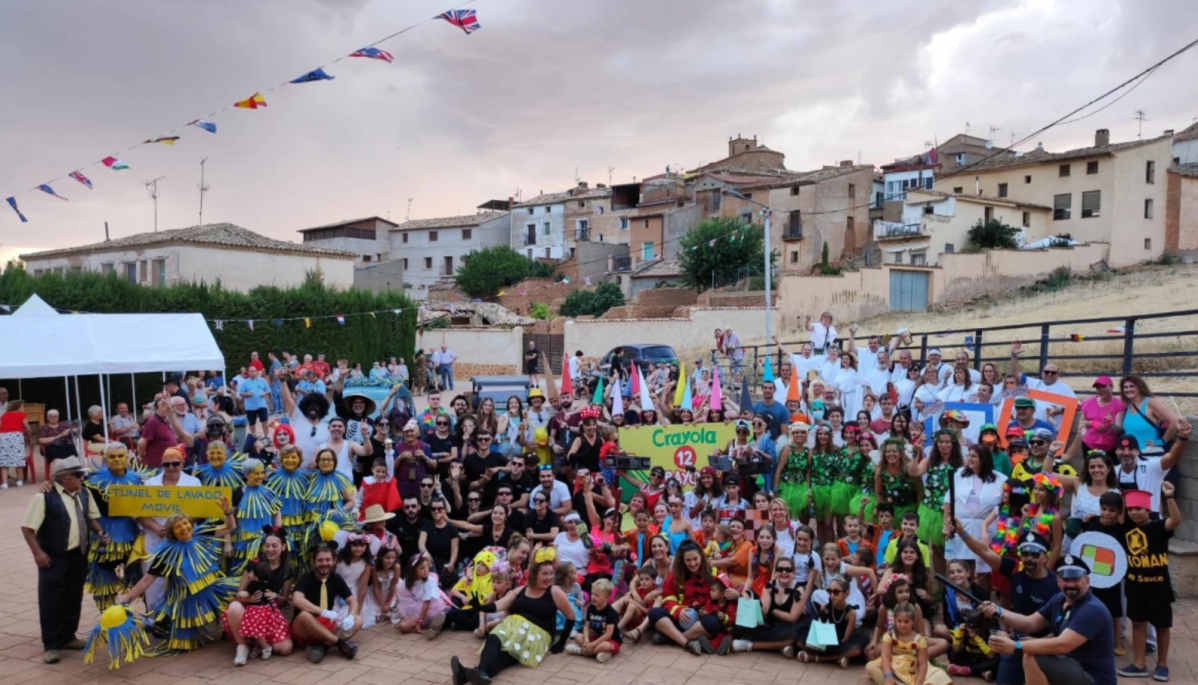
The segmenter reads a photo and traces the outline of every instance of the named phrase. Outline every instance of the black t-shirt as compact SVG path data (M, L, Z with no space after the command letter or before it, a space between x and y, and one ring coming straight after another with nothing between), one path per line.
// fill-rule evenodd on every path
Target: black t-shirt
M552 528L561 528L560 518L551 510L547 509L544 518L539 520L534 512L529 514L524 523L525 530L531 528L534 534L546 534L550 533Z
M1127 571L1125 582L1130 586L1134 585L1141 591L1158 589L1162 590L1161 601L1172 601L1172 591L1170 575L1167 564L1168 542L1173 536L1172 531L1167 530L1163 520L1151 520L1142 526L1127 520L1124 524L1122 533L1119 537L1127 554Z
M455 527L447 523L444 527L439 529L434 525L430 523L427 529L426 549L437 562L439 567L443 567L449 561L451 554L451 542L458 537Z
M277 595L281 595L283 587L287 580L294 578L296 571L288 564L280 563L278 568L272 570L266 578L257 578L249 584L248 591L251 596L256 592L269 590ZM258 564L252 563L247 571L253 572ZM266 604L269 602L264 598L260 604ZM318 594L316 600L320 600Z
M499 455L493 453L489 453L484 456L478 454L467 456L463 461L463 465L466 483L473 483L479 480L485 472L487 468L498 468L506 465L506 461Z
M92 441L94 437L99 436L101 442L103 442L105 430L103 423L99 424L96 424L88 420L84 425L81 431L81 437L85 443Z
M426 529L431 528L431 524L425 519L418 517L413 521L409 522L405 514L401 512L397 516L386 521L386 529L395 535L405 556L414 555L418 550L418 542L420 533Z
M302 593L305 599L323 610L333 610L337 597L347 602L352 595L349 587L341 577L335 573L331 573L324 583L327 591L327 606L321 606L321 581L316 577L315 572L307 572L295 583L294 592Z
M448 462L440 462L440 455L452 453L454 446L454 438L451 434L442 439L434 433L425 436L425 442L429 445L430 451L429 456L438 460L437 471L443 481L448 479L450 471Z
M1028 576L1021 568L1020 564L1017 560L1003 556L1001 560L1000 573L1008 577L1011 585L1012 601L1012 609L1017 613L1027 616L1038 611L1060 592L1054 572L1048 571L1045 577L1040 579L1034 579ZM1034 637L1042 637L1045 633Z
M610 624L615 627L611 640L622 644L622 632L619 627L620 617L614 608L609 604L601 611L591 603L586 607L586 622L590 632L591 640L597 639L604 634Z

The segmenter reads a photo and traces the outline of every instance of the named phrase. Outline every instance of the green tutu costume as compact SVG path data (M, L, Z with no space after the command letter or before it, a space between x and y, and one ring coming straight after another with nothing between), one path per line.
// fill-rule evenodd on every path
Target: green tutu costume
M828 453L810 452L811 464L811 489L814 502L816 519L820 521L826 521L832 514L832 509L834 494L834 487L838 479L841 464L843 460L843 449Z
M868 454L864 455L846 451L842 453L839 472L832 491L832 512L839 517L857 513L864 487L867 482L872 488L873 478L873 465Z
M905 471L896 476L883 469L881 473L882 488L886 495L886 499L895 509L894 520L898 522L906 511L915 511L917 507L915 502L916 492L915 484ZM874 517L875 506L871 503L866 513L872 521Z
M509 615L490 633L499 639L503 651L517 660L522 666L534 668L540 664L548 653L552 642L552 636L520 615Z
M808 482L810 463L807 449L790 449L787 459L781 474L781 480L778 485L780 497L787 503L791 517L796 519L806 517L809 503L808 498L809 493Z
M949 489L949 480L952 476L953 468L951 464L945 462L928 469L924 485L924 498L918 509L919 521L918 538L930 546L943 547L945 543L943 532L944 519L943 510L944 499Z

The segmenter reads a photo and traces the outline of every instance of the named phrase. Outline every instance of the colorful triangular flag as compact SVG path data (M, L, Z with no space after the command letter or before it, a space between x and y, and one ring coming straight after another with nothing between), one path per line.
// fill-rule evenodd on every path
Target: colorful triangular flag
M337 315L336 318L339 325L345 325L345 319L344 315Z
M584 283L586 287L590 287L592 284L592 279L590 276L586 276L588 277L585 277Z
M254 320L250 319L246 321L247 325L250 330L253 331L254 329Z
M571 282L570 281L569 277L563 277L562 282L563 283L568 284Z
M128 170L130 167L124 162L115 157L109 156L100 161L107 167L113 170Z
M600 405L603 403L604 391L603 379L600 378L592 398L592 403Z
M266 101L261 93L256 93L248 98L234 103L234 107L250 109L256 109L264 107L268 107Z
M709 404L709 409L716 411L722 411L723 407L723 401L720 383L720 375L716 374L712 380L711 393Z
M224 331L224 320L215 320L214 322L216 331Z
M189 124L195 126L214 134L217 133L217 127L215 123L202 120L195 120Z
M6 312L11 312L11 306L6 304L0 304L0 309L1 309Z
M373 318L377 319L376 313L372 311L367 313L370 315Z
M505 295L505 291L504 290L500 290L497 294L498 297L501 297ZM524 292L520 293L523 294L523 293Z
M304 318L305 328L310 328L311 326L311 319L307 317Z
M275 327L280 329L282 328L284 323L282 319L274 319L272 323L276 326Z
M366 47L351 53L349 57L362 57L384 61L389 63L393 62L394 58L392 54L386 51L373 47Z
M299 84L323 80L333 80L335 77L324 72L323 68L317 68L289 82L293 84Z
M180 138L179 136L165 136L144 141L144 144L162 143L173 146Z
M27 219L19 209L16 201L15 197L8 197L6 200L7 202L17 214L19 218L22 223L27 223Z
M434 17L434 19L443 19L451 24L460 28L468 35L475 31L479 30L481 24L477 21L476 10L471 10L460 9L458 10L451 10Z
M75 180L84 185L90 189L94 189L93 188L92 182L84 175L79 171L74 171L69 174L69 177Z
M37 187L37 189L47 194L62 200L66 201L68 199L61 196L56 193L50 186L46 184L42 184Z

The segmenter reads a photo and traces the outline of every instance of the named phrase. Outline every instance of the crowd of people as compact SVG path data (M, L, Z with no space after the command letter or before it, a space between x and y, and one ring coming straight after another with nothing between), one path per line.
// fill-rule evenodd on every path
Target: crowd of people
M1001 683L1113 684L1129 632L1132 660L1118 675L1167 681L1172 592L1167 564L1168 539L1181 520L1175 499L1176 465L1192 427L1152 396L1143 378L1097 379L1071 444L1056 442L1064 411L1018 394L1026 387L1067 394L1052 364L1036 380L1020 373L1017 343L1005 378L989 363L976 373L963 351L948 365L934 349L923 367L915 366L903 335L840 343L826 313L794 356L778 345L779 379L800 378L799 388L762 383L760 400L729 398L713 411L702 374L688 376L692 406L676 406L668 371L645 407L614 369L603 400L534 389L497 406L458 395L445 404L436 387L426 387L428 407L418 411L403 377L381 404L344 390L356 369L344 361L311 374L270 356L265 392L252 360L238 385L251 435L235 450L228 421L218 415L201 420L179 383L168 384L143 422L101 444L91 467L73 455L53 459L54 480L32 502L22 530L37 562L46 662L74 647L84 583L101 609L143 598L166 650L198 649L206 627L219 626L236 644L234 665L303 648L314 663L331 651L353 659L355 633L378 623L431 640L444 631L471 631L481 642L480 658L452 658L453 682L479 685L514 664L535 668L551 652L609 661L629 642L649 640L700 655L767 651L802 661L861 667L878 685L945 685L955 676L977 675ZM735 436L692 473L652 468L643 483L621 469L621 427L731 422ZM222 519L110 517L107 488L130 482L169 486L224 485L233 488ZM1115 586L1090 587L1091 557L1073 552L1070 541L1088 531L1106 532L1127 558L1127 576ZM968 417L935 404L1019 396L1005 434L989 423L967 439ZM21 431L22 411L18 400L0 420L0 434ZM276 412L250 418L260 396Z

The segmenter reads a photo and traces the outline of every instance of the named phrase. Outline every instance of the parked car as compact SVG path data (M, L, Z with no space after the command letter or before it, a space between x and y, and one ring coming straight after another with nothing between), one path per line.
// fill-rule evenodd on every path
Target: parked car
M604 377L608 377L611 371L612 361L618 349L623 360L623 366L625 370L631 369L632 363L636 364L643 374L647 374L653 366L659 363L673 363L677 361L677 356L673 348L667 345L655 344L630 344L621 346L610 351L601 358L599 367Z
M469 404L476 413L483 398L489 398L493 400L497 414L505 413L507 399L515 394L526 405L530 386L527 376L519 375L498 375L494 376L476 376L471 378L472 387L469 397Z

